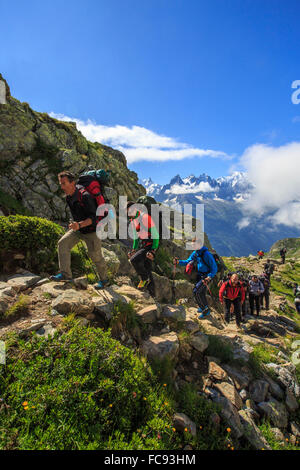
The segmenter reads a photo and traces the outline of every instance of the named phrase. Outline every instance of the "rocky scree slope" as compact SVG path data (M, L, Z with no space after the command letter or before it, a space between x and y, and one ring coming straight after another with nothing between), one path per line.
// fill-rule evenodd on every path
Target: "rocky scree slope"
M137 290L130 277L120 274L118 265L115 270L115 283L107 289L97 293L84 277L78 278L71 283L57 283L20 269L15 275L3 276L0 285L0 302L1 314L0 333L3 340L13 332L29 341L33 334L48 337L58 334L71 313L86 327L111 328L112 335L127 347L143 355L150 363L155 364L163 382L179 392L192 383L198 394L217 406L218 411L211 414L214 426L221 431L226 426L236 448L272 449L297 449L300 441L299 402L300 395L299 370L291 361L291 343L299 338L300 324L292 309L292 302L288 297L276 290L276 279L271 296L271 309L267 312L263 310L260 319L247 318L242 331L237 329L233 321L228 326L224 322L222 312L214 294L210 299L212 311L211 317L199 322L196 307L192 300L192 284L184 280L175 281L174 285L164 276L154 275L158 296L154 299L148 293ZM193 437L201 434L201 423L192 415L188 415L177 410L173 417L173 427L180 433L184 433L187 428ZM254 258L250 259L231 258L226 260L230 268L261 272L263 263ZM282 272L281 280L289 266L280 266L275 259L276 269L275 280ZM197 448L192 436L188 448ZM299 276L298 264L289 261ZM113 252L105 255L114 256Z

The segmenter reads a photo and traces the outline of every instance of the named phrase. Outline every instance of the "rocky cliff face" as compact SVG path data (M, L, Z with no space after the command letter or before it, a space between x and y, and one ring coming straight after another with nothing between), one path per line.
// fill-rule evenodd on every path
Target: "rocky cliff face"
M8 84L0 73L0 83L5 84L6 94L5 100L0 101L0 208L4 215L16 212L45 217L54 221L62 222L67 220L66 205L57 182L57 173L63 170L69 170L77 174L85 170L89 166L96 168L104 168L111 171L111 185L117 194L127 195L128 199L136 199L141 195L145 194L145 189L139 184L136 173L128 169L125 157L122 153L104 145L87 141L72 122L61 122L50 117L45 113L33 111L27 103L22 103L11 96Z

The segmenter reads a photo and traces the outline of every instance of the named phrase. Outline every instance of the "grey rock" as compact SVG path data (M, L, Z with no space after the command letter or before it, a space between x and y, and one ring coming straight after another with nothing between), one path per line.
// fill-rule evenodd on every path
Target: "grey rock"
M280 442L284 442L285 438L283 433L282 432L279 428L274 427L272 428L271 429L271 430L273 434L276 441Z
M275 427L282 429L286 428L288 424L288 414L286 409L284 405L276 400L274 398L268 402L262 402L257 405L258 410L262 415L267 417Z
M37 334L41 336L48 337L50 335L52 338L57 330L51 326L53 325L49 324L46 324L41 328L37 330Z
M183 413L175 413L173 416L173 425L176 430L183 432L185 432L186 428L190 434L194 437L196 436L196 425L188 416Z
M267 382L263 380L254 380L250 385L249 390L251 399L255 402L258 403L265 401L268 392L269 386L268 382Z
M257 450L265 449L266 450L271 450L271 448L265 439L256 425L250 413L246 410L240 410L239 412L240 420L244 430L244 436L253 447Z
M144 322L142 323L150 324L155 322L159 317L159 310L156 304L151 305L147 306L141 310L137 310L137 316Z
M222 365L222 366L233 380L235 385L238 390L241 389L246 389L248 386L251 379L251 377L248 373L244 373L240 370L234 367L232 367L226 364Z
M273 379L266 375L263 376L263 377L265 381L267 381L269 385L269 390L272 396L279 400L282 400L284 397L284 393L282 389Z
M201 332L197 332L196 334L191 336L189 340L189 344L195 349L199 352L203 352L207 349L209 345L209 341L208 336Z
M162 313L162 318L174 321L184 321L186 318L185 308L182 306L167 305L163 308Z
M29 272L26 272L21 274L17 274L8 278L7 284L13 288L16 292L19 292L25 290L29 287L31 287L35 285L41 278L41 277L36 275Z
M169 333L158 336L152 336L147 340L142 343L141 348L142 353L147 357L151 359L163 359L167 357L172 360L176 358L179 351L179 341L177 335L173 331Z
M292 434L296 436L296 437L300 437L300 425L295 422L291 422L290 425L290 427Z
M213 401L219 405L221 409L221 415L228 424L232 430L234 436L238 439L244 435L244 429L241 423L239 415L235 407L226 397L220 396L212 397Z
M286 398L285 403L287 408L290 413L294 413L299 407L298 403L295 397L288 388L286 391Z
M236 390L234 386L226 382L221 382L223 383L218 383L214 384L214 388L216 389L226 398L238 409L240 409L243 407L243 403L241 398Z
M84 294L73 289L70 289L65 291L52 302L52 307L60 313L60 314L67 315L71 313L74 313L78 315L86 315L93 312L95 306L93 302L90 297Z

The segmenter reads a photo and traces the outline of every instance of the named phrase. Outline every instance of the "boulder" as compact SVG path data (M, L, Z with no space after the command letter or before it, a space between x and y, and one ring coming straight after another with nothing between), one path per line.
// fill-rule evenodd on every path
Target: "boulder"
M41 278L41 277L29 272L25 272L21 274L16 274L8 278L7 284L13 288L16 292L19 292L25 290L30 287L34 286Z
M193 291L194 285L188 281L186 280L176 280L174 281L175 291L175 299L179 299L186 298L189 300L187 301L193 301Z
M227 398L222 396L218 396L217 394L213 394L211 398L216 403L220 406L221 411L220 412L223 418L231 428L234 436L238 439L242 437L244 433L244 430L240 420L240 417L235 407Z
M247 410L241 410L238 412L240 420L244 430L244 435L253 448L257 450L271 450L271 448L257 426L252 418L251 413Z
M263 416L267 417L274 426L284 430L288 424L288 414L286 409L284 405L276 400L272 399L267 402L262 402L257 405L258 410Z
M268 382L269 386L269 390L272 396L279 400L282 400L284 397L284 393L280 386L271 378L268 376L264 374L263 379Z
M268 363L270 364L266 364L266 367L271 370L275 372L277 379L279 383L284 389L288 389L294 394L296 398L300 397L300 387L297 381L291 372L285 367L272 363Z
M223 383L218 383L214 384L214 388L216 389L226 398L239 410L243 407L243 402L241 398L236 390L234 386L226 382L221 382Z
M37 330L37 334L41 336L43 336L47 338L50 334L51 337L55 335L56 329L52 327L52 325L48 323L48 324L43 325L42 327Z
M129 285L124 285L120 286L114 285L115 286L111 286L110 290L114 291L117 294L124 297L124 296L129 298L130 300L134 300L137 305L144 307L147 305L153 305L154 301L153 299L148 292L143 291Z
M172 283L167 277L158 275L157 273L153 272L153 278L155 289L155 296L159 303L172 303L173 297L173 290Z
M173 321L182 321L186 320L186 315L184 306L167 305L163 308L162 313L162 318Z
M40 286L40 290L44 293L50 294L49 295L53 298L55 298L62 294L65 290L70 289L74 287L72 283L64 282L58 282L53 281L45 283L44 283Z
M218 380L224 380L227 378L227 374L225 370L220 367L219 365L212 361L210 361L209 364L209 369L208 371L210 375L214 378Z
M249 390L251 399L255 402L258 403L265 401L268 392L269 386L268 382L267 382L263 380L254 380L250 385Z
M156 304L152 304L140 310L138 308L137 312L137 316L141 319L143 323L150 324L155 322L159 317L159 310Z
M52 302L52 307L60 313L66 315L72 313L79 315L86 315L93 312L94 308L94 304L90 297L84 294L73 289L70 289L65 291L54 300Z
M109 250L103 247L102 248L102 253L105 261L110 272L112 276L114 276L118 273L120 266L120 261L118 257L113 251L109 251Z
M251 378L250 374L244 373L240 370L234 367L224 364L222 366L233 380L235 385L238 390L242 389L246 389L248 386Z
M147 357L151 359L161 359L168 358L174 360L177 356L179 349L179 341L177 335L173 331L169 333L160 335L161 336L152 336L147 340L142 343L141 350L143 354Z
M114 304L118 302L127 303L127 298L116 292L112 287L108 287L108 288L96 291L98 295L91 297L91 299L96 313L101 316L108 321L112 318L112 313L114 308Z
M185 428L194 438L196 435L196 425L188 416L183 413L175 413L173 416L173 425L176 430L181 432L185 432Z
M286 391L286 396L285 403L287 408L290 413L294 413L299 407L298 403L295 397L290 391L288 388Z
M195 349L199 352L203 353L208 347L209 345L209 340L207 335L201 332L197 332L196 334L192 335L189 339L189 344Z
M75 285L76 288L86 290L88 287L88 279L84 276L76 278L73 281Z
M297 437L300 437L300 424L298 424L295 422L291 422L290 425L291 433Z
M276 441L280 442L284 442L285 441L285 437L281 430L279 428L273 427L272 426L271 431Z

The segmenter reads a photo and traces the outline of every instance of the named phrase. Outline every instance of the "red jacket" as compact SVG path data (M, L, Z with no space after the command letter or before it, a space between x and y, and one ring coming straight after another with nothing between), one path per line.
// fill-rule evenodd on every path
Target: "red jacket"
M233 286L232 281L230 280L223 283L219 291L219 298L221 302L223 302L223 298L227 298L231 300L234 300L239 297L242 303L244 302L245 298L245 291L243 286L239 281L236 286Z

